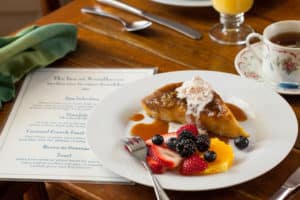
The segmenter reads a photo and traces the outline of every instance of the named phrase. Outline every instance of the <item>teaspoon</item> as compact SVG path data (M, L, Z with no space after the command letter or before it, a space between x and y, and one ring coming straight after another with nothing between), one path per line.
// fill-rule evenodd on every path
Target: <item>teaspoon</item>
M122 18L118 16L108 13L105 12L99 8L89 7L84 7L86 8L81 8L81 12L85 13L92 14L109 18L118 21L123 25L125 30L130 32L142 30L147 28L152 25L152 22L144 20L136 21L130 23L126 21Z

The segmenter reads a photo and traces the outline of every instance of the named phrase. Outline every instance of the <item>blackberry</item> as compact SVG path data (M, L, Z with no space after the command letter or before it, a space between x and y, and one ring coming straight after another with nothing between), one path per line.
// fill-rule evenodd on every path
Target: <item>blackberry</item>
M162 136L158 134L156 136L155 134L152 138L152 143L158 145L159 145L163 144L164 140L163 136Z
M188 157L195 153L196 149L195 143L192 140L188 139L181 139L180 141L179 139L176 145L176 150L181 156L182 157Z
M241 136L238 137L234 139L234 143L237 148L241 150L246 148L249 144L249 142L248 138Z
M192 133L186 130L185 130L181 132L178 137L178 141L182 140L183 139L189 139L193 141L195 141L196 138L195 137Z
M208 162L212 162L216 159L217 155L214 151L206 151L204 154L204 159Z
M176 151L177 139L178 138L172 137L168 139L167 142L167 146L171 149L175 151Z
M208 135L206 134L200 134L198 135L197 136L195 142L196 146L198 150L198 151L203 152L207 151L209 149L210 145L210 139Z

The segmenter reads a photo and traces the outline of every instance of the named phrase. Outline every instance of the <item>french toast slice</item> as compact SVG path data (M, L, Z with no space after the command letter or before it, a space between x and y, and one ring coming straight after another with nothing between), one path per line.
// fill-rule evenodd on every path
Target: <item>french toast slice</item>
M233 138L240 136L248 137L249 135L239 124L233 114L218 94L213 90L213 98L209 103L205 105L204 109L200 112L200 116L196 117L191 115L187 115L187 103L186 99L182 99L177 97L177 93L176 88L181 87L184 82L177 82L168 84L158 89L151 94L143 98L141 102L142 107L149 116L151 117L169 122L176 122L184 124L186 123L190 123L190 120L204 128L209 132L222 136ZM188 118L189 122L186 122Z

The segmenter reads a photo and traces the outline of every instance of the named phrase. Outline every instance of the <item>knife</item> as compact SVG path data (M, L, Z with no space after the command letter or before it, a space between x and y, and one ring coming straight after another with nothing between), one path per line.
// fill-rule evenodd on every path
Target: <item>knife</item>
M122 2L114 0L97 0L97 2L104 4L109 5L113 7L118 8L142 17L167 27L183 34L193 39L200 39L203 35L198 31L182 24L175 22L165 18L154 15L138 9L132 6L126 4Z
M269 200L282 200L286 198L290 193L297 189L300 185L300 167L298 167L298 168L286 181L280 188Z

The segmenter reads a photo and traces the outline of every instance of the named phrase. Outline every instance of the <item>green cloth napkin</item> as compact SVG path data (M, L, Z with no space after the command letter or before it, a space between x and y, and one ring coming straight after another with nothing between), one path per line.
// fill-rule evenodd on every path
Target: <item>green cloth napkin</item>
M41 67L44 67L63 57L68 53L76 49L77 39L77 29L75 25L63 23L56 23L42 26L32 26L20 31L14 36L0 37L0 108L1 110L2 103L10 100L15 97L15 91L14 84L29 72L34 69Z

